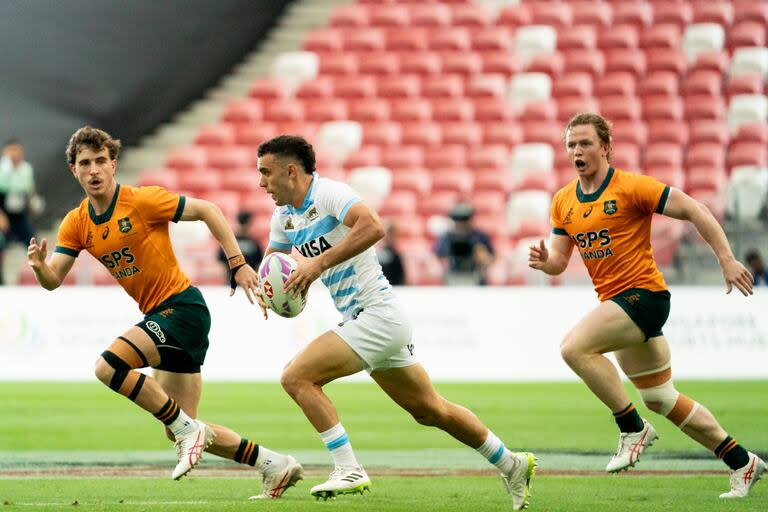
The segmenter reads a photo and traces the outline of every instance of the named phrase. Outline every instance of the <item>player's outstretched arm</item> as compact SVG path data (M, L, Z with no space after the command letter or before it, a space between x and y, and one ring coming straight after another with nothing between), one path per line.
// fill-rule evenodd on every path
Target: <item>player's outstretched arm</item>
M234 294L237 284L242 287L249 301L254 304L253 297L258 289L258 276L252 267L246 263L231 227L218 206L208 201L187 197L183 212L180 221L195 221L202 220L219 243L227 256L231 273L230 282L230 296Z
M673 218L690 221L705 241L709 244L716 256L721 267L727 287L726 293L730 293L735 285L745 296L753 293L753 279L751 274L734 256L724 231L710 211L705 205L692 198L677 188L671 188L670 193L663 214Z
M47 254L47 240L43 238L38 246L36 238L32 237L29 243L28 250L28 264L33 270L37 280L44 289L53 290L59 287L74 264L75 258L66 254L55 252L51 257L50 261L46 262Z
M294 296L307 291L312 282L318 278L323 271L351 258L361 253L372 246L385 235L385 230L376 212L364 203L356 203L348 211L342 222L351 229L338 244L314 258L300 258L298 266L286 282L285 291L292 291Z
M529 267L542 271L550 275L559 275L566 269L569 262L573 247L573 243L569 236L552 234L550 238L550 250L546 246L544 240L540 240L539 245L531 245L529 248Z

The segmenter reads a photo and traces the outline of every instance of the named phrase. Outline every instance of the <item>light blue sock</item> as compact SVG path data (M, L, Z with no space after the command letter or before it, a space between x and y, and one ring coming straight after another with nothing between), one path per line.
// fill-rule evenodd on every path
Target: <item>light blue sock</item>
M360 466L353 452L349 437L341 423L339 423L330 429L320 433L321 438L328 449L334 461L335 466L350 467L356 467Z
M502 473L508 473L514 466L514 461L511 456L511 452L507 449L501 441L493 432L489 430L486 441L476 450L488 460L492 464L501 470Z

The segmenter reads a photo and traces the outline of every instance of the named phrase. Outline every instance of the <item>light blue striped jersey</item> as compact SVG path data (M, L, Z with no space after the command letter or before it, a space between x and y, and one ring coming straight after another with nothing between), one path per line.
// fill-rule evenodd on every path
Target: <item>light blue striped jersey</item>
M293 246L305 257L316 257L340 242L351 229L342 223L350 207L361 200L347 184L318 176L315 172L308 192L301 207L296 208L291 205L280 206L275 209L271 222L269 247L289 253ZM343 314L345 321L361 309L393 298L392 288L382 270L372 246L354 257L324 271L320 279L330 292L336 308Z

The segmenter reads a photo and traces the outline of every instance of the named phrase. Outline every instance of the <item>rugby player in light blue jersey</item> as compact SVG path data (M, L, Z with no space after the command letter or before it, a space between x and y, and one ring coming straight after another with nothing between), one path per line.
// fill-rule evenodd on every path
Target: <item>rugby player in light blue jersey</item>
M500 470L503 481L512 498L513 511L527 507L536 458L531 453L513 453L468 409L450 402L438 394L425 370L415 357L411 326L378 263L373 246L385 234L380 219L346 184L321 177L315 172L315 155L312 147L303 137L283 135L261 144L258 151L262 186L278 205L271 220L270 242L266 254L278 251L288 253L294 248L304 256L286 283L286 289L296 294L304 293L318 277L328 288L338 310L343 316L343 323L310 342L285 368L281 380L282 386L300 407L329 450L335 465L327 481L312 488L310 493L319 499L357 493L370 488L370 479L355 456L348 436L340 421L335 407L323 390L324 384L365 369L382 389L421 424L437 427L479 452ZM259 297L265 317L267 304Z

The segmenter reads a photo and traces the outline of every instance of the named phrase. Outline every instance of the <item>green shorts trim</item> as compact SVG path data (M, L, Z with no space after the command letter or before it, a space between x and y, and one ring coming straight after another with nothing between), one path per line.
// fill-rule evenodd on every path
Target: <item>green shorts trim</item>
M200 291L193 285L185 290L167 299L151 311L136 325L146 332L155 343L161 356L161 362L154 368L179 373L199 373L205 358L209 344L208 335L211 324L210 312Z
M639 288L630 288L609 299L620 306L643 332L647 339L663 335L662 328L669 316L671 294L667 290L655 292Z

